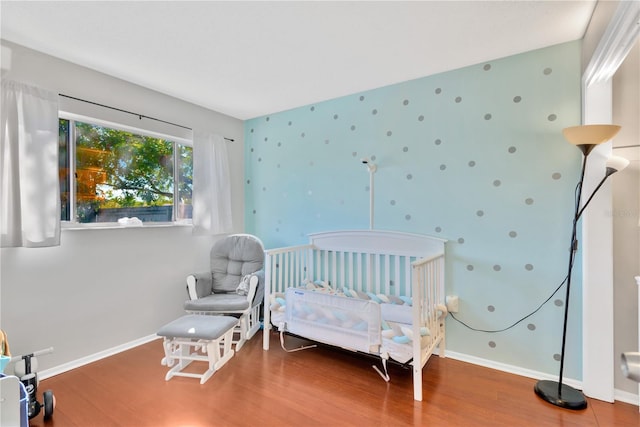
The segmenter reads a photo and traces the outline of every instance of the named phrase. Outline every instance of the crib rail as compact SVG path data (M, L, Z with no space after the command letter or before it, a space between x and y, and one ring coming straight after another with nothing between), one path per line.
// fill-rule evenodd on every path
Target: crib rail
M310 273L310 264L313 246L309 244L266 250L265 253L265 280L263 333L263 349L269 350L269 337L268 332L271 327L271 317L269 307L271 295L278 293L284 293L288 287L296 287L303 283L307 278L311 278Z
M445 357L445 319L447 312L445 304L444 255L438 255L433 257L421 259L412 263L413 273L412 277L413 285L413 337L419 337L421 333L420 328L425 327L430 331L425 348L420 341L414 339L413 354L414 400L422 400L422 370L428 359L436 348L440 357ZM414 321L419 318L419 322Z

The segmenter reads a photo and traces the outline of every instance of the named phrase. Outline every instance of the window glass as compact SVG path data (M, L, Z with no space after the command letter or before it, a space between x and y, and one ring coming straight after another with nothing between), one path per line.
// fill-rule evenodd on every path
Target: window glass
M60 144L63 157L62 140L66 141L66 152L74 152L75 198L69 196L72 186L62 179L63 174L70 178L68 164L61 165L61 187L65 187L62 198L61 220L68 219L72 216L67 213L75 208L74 220L79 223L116 222L122 218L136 217L143 222L169 222L174 220L191 218L192 152L191 148L164 139L79 121L61 120ZM74 199L75 203L64 206L65 197ZM74 142L74 150L68 150L69 140ZM174 164L178 165L174 175ZM178 206L174 214L174 205ZM177 189L173 182L178 182Z

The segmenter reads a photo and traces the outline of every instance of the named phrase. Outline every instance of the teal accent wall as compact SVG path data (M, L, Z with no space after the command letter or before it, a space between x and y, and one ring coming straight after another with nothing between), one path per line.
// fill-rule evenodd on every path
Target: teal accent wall
M359 159L369 157L379 166L374 178L375 228L419 233L447 238L447 293L460 297L460 310L456 317L476 329L501 330L534 310L547 299L566 277L575 187L580 174L581 152L565 141L560 130L581 123L580 42L572 42L314 104L245 121L246 178L245 187L246 231L258 235L268 248L305 243L308 233L328 230L369 228L369 173ZM472 331L451 318L447 320L447 350L551 374L558 374L565 295L564 286L537 313L507 331L495 333ZM581 380L581 275L577 264L572 285L565 377Z

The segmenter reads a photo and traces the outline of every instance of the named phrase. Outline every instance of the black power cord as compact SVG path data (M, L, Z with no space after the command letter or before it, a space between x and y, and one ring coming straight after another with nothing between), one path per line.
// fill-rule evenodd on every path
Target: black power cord
M514 323L509 326L502 329L494 330L488 330L476 328L470 326L461 320L455 317L454 313L448 313L452 318L464 326L471 330L479 332L492 333L496 333L505 331L514 327L525 320L530 317L541 309L560 289L566 282L567 278L565 278L549 297L543 302L533 311Z

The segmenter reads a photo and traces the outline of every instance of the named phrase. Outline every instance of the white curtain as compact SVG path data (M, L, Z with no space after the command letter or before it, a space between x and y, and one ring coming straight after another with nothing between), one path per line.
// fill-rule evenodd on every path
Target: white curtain
M205 135L194 132L193 159L193 177L192 198L193 212L192 216L193 224L193 233L197 235L203 235L224 234L232 231L232 219L230 181L227 148L224 138L218 135L212 134Z
M12 81L3 80L0 110L1 134L0 139L0 230L2 247L38 247L55 246L60 244L60 196L58 162L58 96L54 93Z

